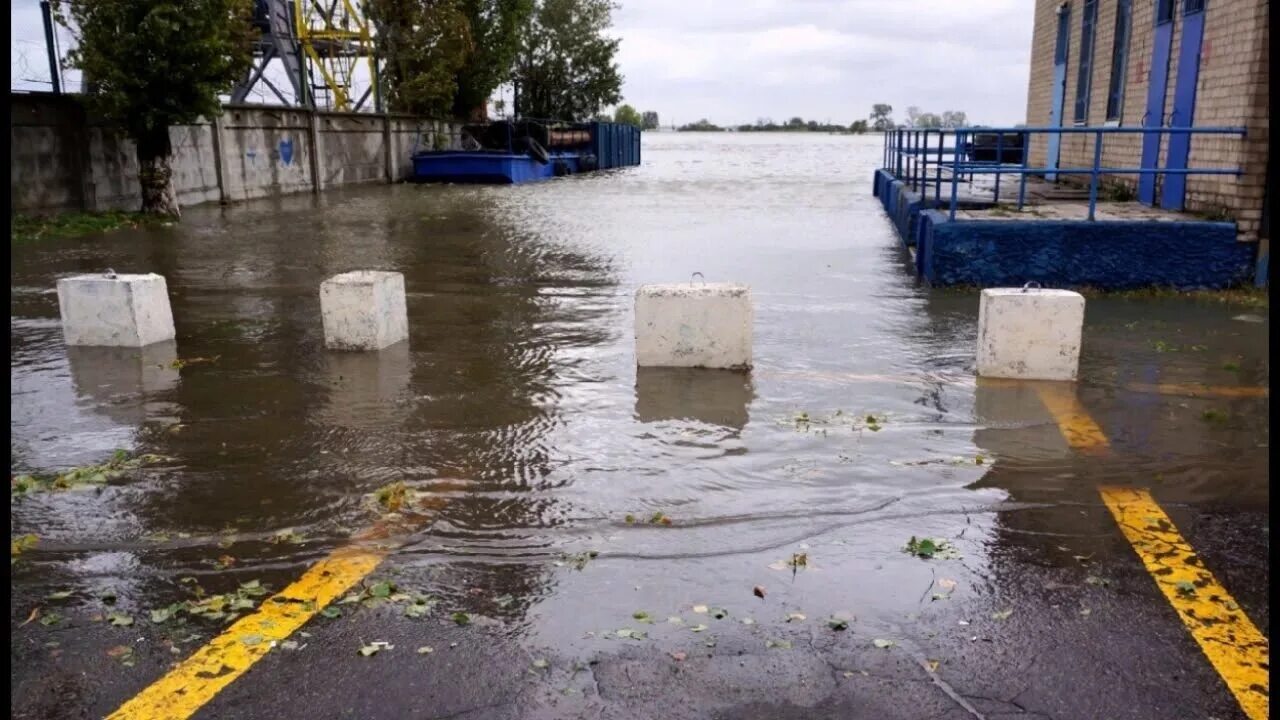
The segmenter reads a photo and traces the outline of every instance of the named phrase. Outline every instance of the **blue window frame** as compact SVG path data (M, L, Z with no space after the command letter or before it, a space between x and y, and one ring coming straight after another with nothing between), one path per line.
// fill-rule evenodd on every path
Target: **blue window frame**
M1087 122L1091 87L1093 50L1098 0L1084 0L1080 47L1080 56L1074 112L1074 122L1080 124Z
M1185 0L1184 9L1184 15L1190 15L1197 12L1202 12L1205 8L1206 0Z
M1131 20L1132 0L1118 0L1115 27L1111 74L1108 95L1106 121L1119 121L1122 115L1124 90L1127 71L1127 58L1131 34Z
M1173 20L1176 6L1175 0L1158 0L1156 11L1156 25L1163 24Z

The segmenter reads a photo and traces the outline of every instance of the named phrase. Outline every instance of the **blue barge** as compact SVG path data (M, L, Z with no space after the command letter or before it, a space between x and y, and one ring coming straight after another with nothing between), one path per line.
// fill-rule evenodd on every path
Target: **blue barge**
M492 184L515 184L599 170L640 165L640 130L628 124L595 122L587 123L561 123L530 121L516 121L468 125L463 128L463 150L418 152L413 155L413 181Z

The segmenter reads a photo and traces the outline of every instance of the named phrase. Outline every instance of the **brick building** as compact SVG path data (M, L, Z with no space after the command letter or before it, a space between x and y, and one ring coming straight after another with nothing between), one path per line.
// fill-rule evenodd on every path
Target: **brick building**
M1098 126L1245 127L1247 137L1193 136L1187 145L1167 134L1157 141L1138 134L1104 136L1102 165L1110 167L1240 167L1243 175L1186 176L1184 188L1175 176L1122 176L1110 179L1128 185L1142 202L1236 220L1239 240L1255 241L1269 233L1263 222L1268 162L1268 0L1036 0L1026 123L1030 126ZM1031 139L1029 163L1039 167L1090 167L1093 161L1093 135L1064 133L1057 143L1038 133Z

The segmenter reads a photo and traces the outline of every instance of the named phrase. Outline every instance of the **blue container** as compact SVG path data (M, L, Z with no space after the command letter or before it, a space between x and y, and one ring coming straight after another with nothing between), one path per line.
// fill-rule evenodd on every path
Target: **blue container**
M471 152L445 151L441 152L420 152L413 156L413 180L419 182L440 182L494 184L514 184L547 179L561 175L575 174L580 171L579 158L576 153L551 153L549 163L541 164L528 155L497 152Z
M592 123L591 128L592 147L598 161L599 170L640 165L640 130L631 125L614 123Z

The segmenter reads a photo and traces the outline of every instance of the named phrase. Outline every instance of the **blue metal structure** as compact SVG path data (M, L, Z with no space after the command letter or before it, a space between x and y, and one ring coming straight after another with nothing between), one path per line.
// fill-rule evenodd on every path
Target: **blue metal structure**
M1205 19L1205 0L1184 0L1183 26L1174 94L1173 108L1170 114L1170 125L1191 125L1193 121ZM1165 181L1161 195L1161 206L1168 209L1179 210L1183 207L1186 188L1185 175L1171 175ZM1190 136L1170 136L1166 165L1169 169L1185 169L1188 163L1190 146Z
M1054 59L1054 68L1049 125L1054 126L1062 126L1066 90L1067 68L1069 53L1070 5L1064 3L1058 10L1058 26ZM1060 157L1060 135L1049 135L1048 141L1047 166L1056 167ZM1049 173L1044 177L1051 182L1056 180L1056 174Z
M1157 0L1146 110L1141 124L1147 128L1163 127L1175 12L1175 0ZM1142 151L1140 164L1143 169L1153 169L1158 168L1162 134L1148 134L1143 136ZM1139 179L1138 194L1139 201L1147 205L1155 205L1156 178L1154 174L1144 174Z
M626 124L596 122L583 124L569 124L533 121L521 121L517 123L497 123L468 127L480 144L479 150L417 152L412 156L414 181L492 184L515 184L598 170L640 165L641 130Z
M1161 176L1184 178L1189 175L1241 175L1241 168L1202 168L1104 167L1101 162L1105 136L1123 134L1142 134L1144 138L1165 135L1187 137L1213 135L1245 137L1245 129L1233 127L1037 127L1033 128L964 128L952 130L903 129L885 133L885 170L904 182L907 187L927 198L929 185L934 187L934 205L941 205L942 185L947 181L950 186L949 219L954 219L959 197L959 183L978 174L995 175L996 183L993 203L999 203L999 179L1003 174L1017 175L1019 179L1018 209L1024 207L1027 176L1032 175L1086 175L1090 176L1088 220L1095 220L1099 183L1104 175L1137 175L1141 178ZM1018 164L1005 162L1005 138L1019 135L1021 147L1030 147L1030 138L1037 134L1047 135L1082 134L1094 136L1093 161L1089 167L1030 167L1025 153ZM995 160L986 160L977 156L973 139L980 135L994 135L997 139ZM935 147L929 137L935 133L939 136ZM945 181L942 173L944 168L950 171Z

